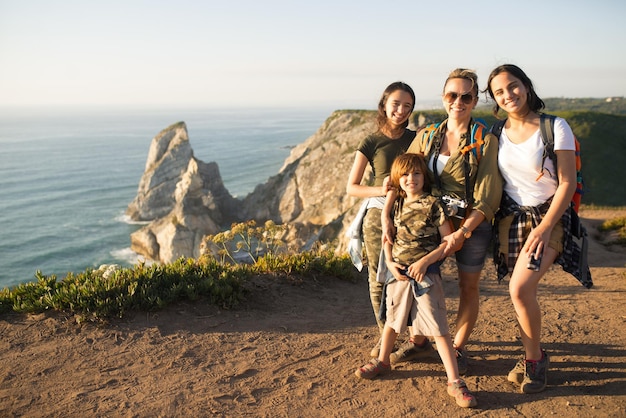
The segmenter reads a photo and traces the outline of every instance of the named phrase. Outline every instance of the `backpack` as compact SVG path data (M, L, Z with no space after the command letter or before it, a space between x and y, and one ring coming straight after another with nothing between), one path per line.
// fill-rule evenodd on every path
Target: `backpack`
M470 143L461 149L461 151L464 155L471 151L472 151L478 162L481 158L484 150L484 137L488 132L486 123L480 119L476 119L471 127ZM430 147L433 136L440 126L442 122L426 125L423 129L424 132L422 138L423 139L428 135L428 148Z
M545 147L543 155L540 176L543 175L543 171L546 157L551 158L556 170L557 164L557 160L554 148L554 123L556 116L541 113L540 116L540 134ZM574 137L575 142L576 176L577 183L575 192L572 198L573 209L578 214L582 196L584 193L584 184L581 171L582 165L580 147L579 141ZM491 131L498 139L507 119L496 121L492 127Z
M464 155L465 189L465 194L467 202L470 206L474 203L472 191L473 187L470 183L470 170L468 153L472 152L479 163L484 151L484 136L488 133L487 126L484 121L478 119L472 121L470 132L470 137L469 142L459 151ZM422 141L428 137L425 149L427 155L430 149L433 145L432 142L433 136L440 126L442 122L427 125L423 128ZM441 185L436 170L433 170L436 186L441 189Z

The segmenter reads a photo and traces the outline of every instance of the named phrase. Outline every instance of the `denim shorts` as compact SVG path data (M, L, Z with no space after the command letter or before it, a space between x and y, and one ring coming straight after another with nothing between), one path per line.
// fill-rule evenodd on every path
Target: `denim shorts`
M463 247L455 253L456 260L458 269L470 273L480 272L483 268L487 251L492 238L492 227L491 223L485 220L477 228L472 231L472 236L464 242Z

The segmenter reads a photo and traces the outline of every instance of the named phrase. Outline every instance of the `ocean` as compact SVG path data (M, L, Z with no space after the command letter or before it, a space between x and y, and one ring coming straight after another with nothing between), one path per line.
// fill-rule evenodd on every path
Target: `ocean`
M35 271L62 279L69 272L78 272L112 263L129 266L137 262L137 255L130 250L130 234L142 226L129 221L123 213L136 194L139 181L143 173L152 138L169 125L181 121L186 123L194 156L205 162L217 161L225 186L233 196L243 197L278 171L294 146L303 142L317 130L331 113L332 109L138 109L58 108L16 109L0 108L0 288L35 280Z

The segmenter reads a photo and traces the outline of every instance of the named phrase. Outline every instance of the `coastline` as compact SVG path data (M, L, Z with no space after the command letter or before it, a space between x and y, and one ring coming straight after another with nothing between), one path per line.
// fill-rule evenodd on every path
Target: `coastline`
M277 173L290 151L289 147L303 142L318 129L328 115L320 110L259 108L224 109L202 108L163 109L90 107L35 108L14 108L0 115L0 222L3 226L0 244L0 288L34 280L35 271L63 278L69 271L78 272L104 264L123 264L129 267L131 258L118 258L116 254L128 255L126 250L130 248L130 234L141 225L124 221L124 211L136 194L152 138L166 127L179 120L186 120L194 154L204 162L217 161L224 183L231 194L242 197ZM247 158L240 150L255 150Z

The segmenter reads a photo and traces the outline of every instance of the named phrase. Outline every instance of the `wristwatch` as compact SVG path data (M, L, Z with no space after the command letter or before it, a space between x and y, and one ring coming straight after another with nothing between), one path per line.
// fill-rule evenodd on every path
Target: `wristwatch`
M472 231L471 231L464 226L463 225L458 228L463 232L463 235L465 239L469 239L472 235Z

